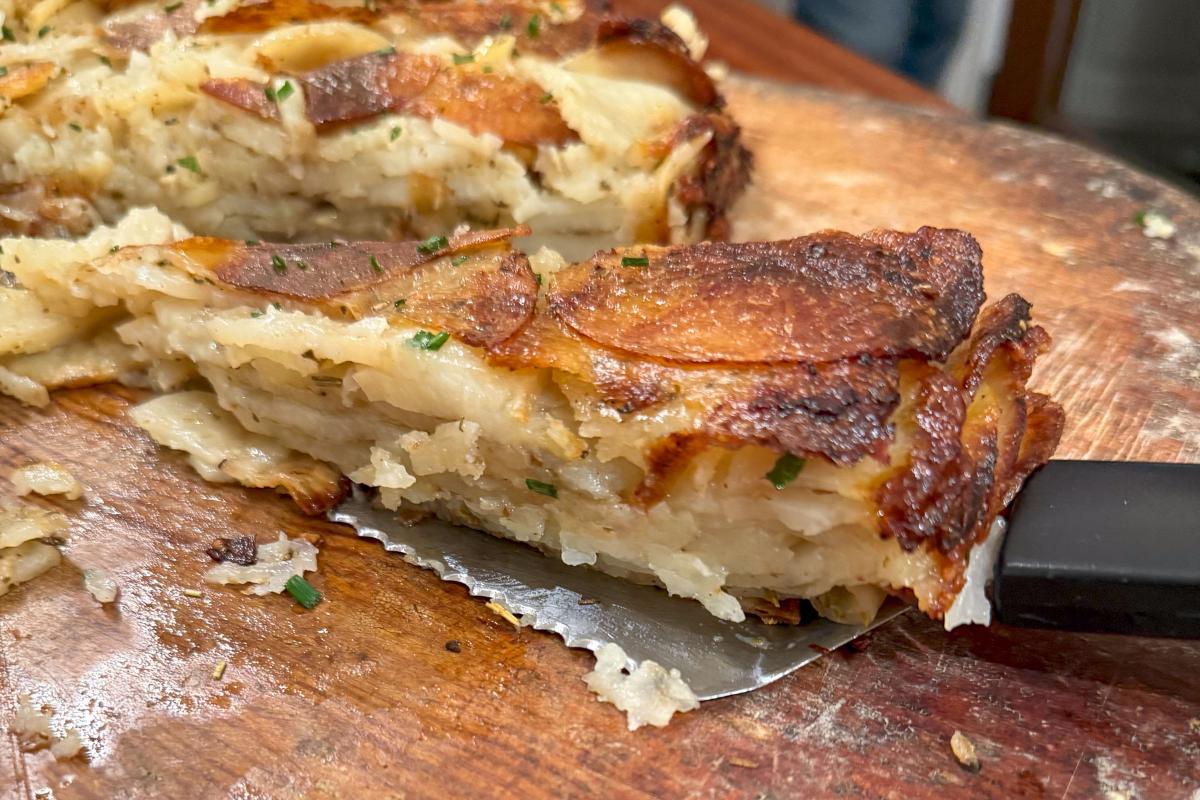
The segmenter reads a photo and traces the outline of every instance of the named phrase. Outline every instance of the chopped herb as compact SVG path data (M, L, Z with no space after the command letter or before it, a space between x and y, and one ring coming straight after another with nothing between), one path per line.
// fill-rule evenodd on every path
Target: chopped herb
M371 255L369 260L372 270L377 273L382 273L383 271L375 256Z
M9 69L5 66L0 66L0 77L7 75Z
M255 246L259 244L261 240L255 239L247 239L244 244L251 246Z
M394 301L394 308L398 309L402 308L406 303L406 299L402 298Z
M15 41L15 36L10 28L6 26L0 26L0 38L6 41Z
M301 576L294 575L285 582L285 588L300 605L307 609L312 609L321 601L322 595L315 587Z
M427 255L443 249L448 246L448 241L445 236L437 235L429 238L417 245L417 250L419 254Z
M534 276L536 284L540 287L543 283L543 276L539 273L535 273Z
M282 305L278 302L276 301L271 303L272 307L276 310L282 310Z
M488 74L492 73L494 71L492 66L488 65L482 66L482 72Z
M536 38L540 35L541 19L540 14L535 14L530 19L527 26L527 32L529 37Z
M196 157L189 155L177 160L176 163L180 166L194 173L200 173L200 166Z
M308 270L308 266L305 261L301 260L296 260L295 265L302 271Z
M424 350L435 351L441 348L449 338L450 334L444 331L434 334L424 330L420 330L411 339L412 344L419 348Z
M294 88L290 81L285 81L275 92L275 101L279 103L283 102L295 92Z
M40 28L37 32L37 36L39 39L45 37L51 30L51 26L45 25Z
M464 254L455 256L451 259L451 264L454 266L459 266L464 263L468 260L468 256Z
M393 142L397 140L401 134L402 130L400 126L394 126L390 131L389 136L389 140Z
M539 103L543 104L547 104L553 100L553 95L551 92L547 92L539 98Z
M640 267L649 266L649 258L646 256L624 256L621 260L621 265L624 267Z
M375 51L375 55L383 57L394 55L396 52L396 48L393 46L389 46Z
M789 453L785 453L778 458L774 466L765 476L776 489L782 489L794 480L802 470L806 463L805 459L797 457Z
M445 643L444 647L448 651L454 653L461 653L461 643L457 640L450 640Z
M527 488L537 493L553 498L558 498L558 491L556 486L552 484L539 481L528 477L525 481Z
M211 677L213 681L220 681L225 673L227 662L221 659L214 667Z
M512 26L512 17L508 14L504 14L499 18L498 25L500 30L509 30Z
M311 377L312 382L322 385L335 386L341 386L343 383L343 379L337 376L319 375L315 375Z
M260 310L255 310L250 312L250 318L257 318L262 317L264 312Z
M120 245L115 245L111 246L109 251L110 253L114 253L118 251L120 249Z
M277 254L271 256L270 262L274 270L277 274L282 275L287 272L287 266L284 260Z
M112 64L110 59L106 56L102 55L99 58L100 63L106 66L111 68Z
M475 58L474 54L467 53L469 54L454 54L452 57L454 65L460 65L474 62Z
M170 13L182 7L183 3L181 2L175 2L164 7L164 11L167 13Z
M1144 209L1136 213L1133 218L1133 222L1140 227L1144 227L1148 210Z
M68 127L77 132L82 132L82 127L76 123L73 122L68 124Z

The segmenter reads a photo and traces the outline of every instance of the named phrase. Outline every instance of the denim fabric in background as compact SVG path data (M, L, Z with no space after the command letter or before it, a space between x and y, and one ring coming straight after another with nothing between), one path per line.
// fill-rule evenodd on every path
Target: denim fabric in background
M967 0L793 0L793 13L798 20L831 39L876 62L931 88L935 86L959 38L967 12Z

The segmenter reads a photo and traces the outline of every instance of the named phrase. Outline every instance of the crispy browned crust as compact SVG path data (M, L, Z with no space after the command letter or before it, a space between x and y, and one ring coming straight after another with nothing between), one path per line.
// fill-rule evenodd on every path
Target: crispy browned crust
M545 100L544 92L533 83L507 75L484 72L473 65L446 67L437 57L393 52L369 54L339 62L308 73L299 79L305 88L306 110L309 120L322 129L371 118L386 112L409 114L429 119L441 118L461 125L474 133L493 133L512 145L562 144L578 137L565 123L553 102Z
M266 95L267 85L242 78L210 79L202 82L199 87L202 92L212 97L267 120L279 121L281 117L278 104L270 101Z
M199 33L226 34L235 34L261 32L281 25L304 23L335 19L365 24L372 22L379 16L364 6L333 6L308 0L265 0L264 2L246 3L222 15L205 19L198 27Z
M59 68L51 62L34 62L22 65L10 67L0 79L0 113L14 101L39 93L59 72Z
M705 216L705 237L711 240L724 240L730 237L728 214L733 204L749 183L753 167L753 156L742 143L740 127L725 112L707 112L689 117L677 129L672 137L674 144L678 145L702 135L710 135L710 139L701 156L701 163L696 171L682 177L674 188L675 195L690 212L702 211Z
M353 318L380 313L451 333L471 346L488 347L510 338L527 325L536 304L537 284L525 254L510 250L510 237L529 234L528 227L505 230L470 232L451 237L444 248L434 249L421 242L379 242L283 244L250 244L197 237L177 243L174 248L208 279L261 297L315 306L332 315Z
M644 479L627 500L644 507L660 501L696 455L712 444L734 448L751 444L846 466L874 457L885 466L874 489L879 533L909 550L926 548L942 570L943 593L924 610L940 617L960 588L966 555L1032 470L1050 458L1062 430L1062 408L1025 387L1036 358L1050 343L1044 330L1029 325L1030 306L1014 294L977 313L982 300L980 252L972 237L959 231L924 228L911 234L877 230L861 237L831 231L782 242L627 249L626 256L649 256L649 266L621 266L622 252L612 251L556 272L540 305L528 260L508 246L514 231L463 234L435 253L422 253L415 242L293 245L249 245L194 238L176 246L205 276L242 291L317 307L349 317L382 312L450 333L481 349L495 366L551 369L564 388L573 385L624 415L680 403L687 423L646 447Z
M983 299L980 251L972 237L959 231L923 228L913 234L898 234L885 246L870 239L832 231L775 243L706 243L684 248L630 248L608 251L557 273L548 301L556 319L580 335L599 344L636 355L686 363L816 363L866 356L874 358L918 356L943 359L966 333ZM630 258L647 257L649 267L624 267Z

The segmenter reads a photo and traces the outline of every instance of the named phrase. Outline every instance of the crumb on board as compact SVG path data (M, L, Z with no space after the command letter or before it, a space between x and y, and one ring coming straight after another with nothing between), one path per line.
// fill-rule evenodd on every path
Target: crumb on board
M10 478L19 497L33 493L45 496L54 495L61 495L70 500L75 500L82 496L84 489L78 480L63 466L55 462L38 462L15 469Z
M84 569L83 580L85 588L93 598L102 605L111 603L116 600L119 589L118 584L108 571L100 568Z
M19 694L16 712L9 730L17 739L22 750L29 752L48 748L56 760L66 760L79 755L83 748L81 738L75 729L69 728L64 731L62 736L54 735L50 727L55 711L48 706L34 707L28 693Z
M1170 239L1175 235L1177 228L1170 218L1158 211L1148 209L1138 213L1135 217L1135 221L1142 229L1143 235L1148 238L1163 239Z
M212 681L220 681L226 671L227 663L225 660L220 660L215 665L211 674Z
M981 765L974 744L967 736L960 731L956 730L951 737L950 744L952 752L959 764L966 769L973 772L980 771Z
M199 598L203 596L203 593L198 590L189 588L181 590L181 594L186 597L193 598Z
M1188 723L1189 729L1192 733L1200 734L1200 717L1190 719Z
M485 605L485 607L511 624L519 631L522 626L520 620L507 609L494 601L488 601Z
M459 640L450 640L445 643L444 648L448 651L454 653L461 653L462 648Z
M690 711L699 707L699 701L678 670L673 668L669 670L650 660L642 661L630 672L630 661L625 652L615 643L607 643L597 651L595 669L584 676L584 680L590 690L598 695L599 699L611 703L626 713L628 729L632 731L644 725L666 726L675 713Z

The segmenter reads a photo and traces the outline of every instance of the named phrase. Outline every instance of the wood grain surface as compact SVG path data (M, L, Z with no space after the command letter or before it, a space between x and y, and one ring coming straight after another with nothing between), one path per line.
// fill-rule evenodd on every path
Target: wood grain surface
M708 703L662 729L626 732L623 715L589 695L581 679L593 660L546 634L516 631L463 592L335 526L303 518L275 495L203 483L181 460L133 430L122 412L139 397L132 390L106 387L60 393L43 411L0 400L0 494L11 467L48 457L66 464L90 488L84 500L59 504L73 519L64 565L0 600L0 727L7 724L19 691L58 709L58 721L80 729L87 758L57 763L46 751L24 753L10 735L0 760L0 796L77 798L590 797L912 797L1197 798L1200 785L1200 643L996 629L945 631L913 612L763 691ZM1182 193L1083 149L1016 130L861 100L734 79L726 89L758 157L757 183L736 211L738 237L780 237L814 229L951 225L973 231L983 244L990 296L1019 289L1056 340L1033 382L1065 403L1070 420L1061 457L1198 460L1200 451L1200 204ZM326 602L307 612L285 597L252 598L199 583L210 538L231 533L322 533L320 587ZM81 588L80 570L100 565L112 571L123 589L115 608L99 608ZM1148 240L1131 220L1146 207L1167 213L1179 228L1171 240ZM955 729L974 740L983 768L974 774L956 764L948 744ZM218 661L229 664L221 681L210 678ZM202 598L183 597L183 588L203 588Z

